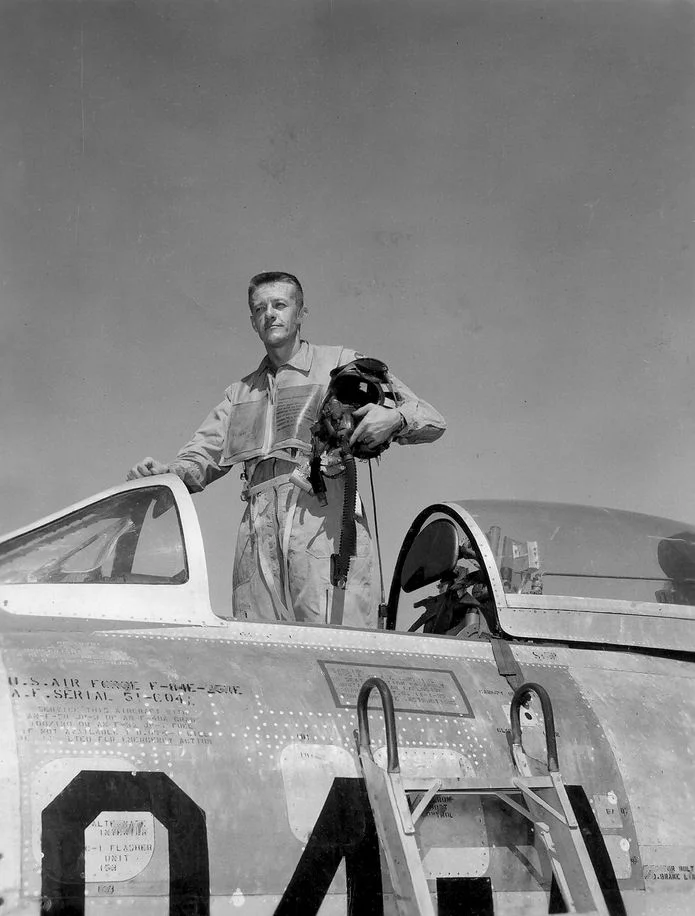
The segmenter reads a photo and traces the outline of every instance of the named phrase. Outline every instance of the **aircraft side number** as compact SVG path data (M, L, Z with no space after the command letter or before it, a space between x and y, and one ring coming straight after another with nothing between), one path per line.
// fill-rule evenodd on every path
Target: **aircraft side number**
M210 916L209 856L205 813L166 774L158 772L82 771L42 811L42 914L53 916L85 916L84 831L102 811L151 812L169 832L169 916ZM341 860L346 860L349 916L383 916L383 903L379 849L376 831L362 780L351 778L336 778L333 783L311 835L275 912L276 916L313 916L318 912ZM115 889L113 884L99 884L99 893L111 897Z
M209 861L205 813L166 774L158 772L82 771L43 809L41 830L42 862L42 890L41 913L53 916L83 916L85 909L84 830L103 810L151 812L167 830L169 839L169 916L209 916Z

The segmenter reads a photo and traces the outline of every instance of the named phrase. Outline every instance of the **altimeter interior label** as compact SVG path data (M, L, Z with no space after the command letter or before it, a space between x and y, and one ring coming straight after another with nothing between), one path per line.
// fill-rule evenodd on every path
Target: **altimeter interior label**
M144 870L152 858L155 846L155 828L153 815L148 812L123 812L103 811L85 830L85 882L123 881L131 879Z

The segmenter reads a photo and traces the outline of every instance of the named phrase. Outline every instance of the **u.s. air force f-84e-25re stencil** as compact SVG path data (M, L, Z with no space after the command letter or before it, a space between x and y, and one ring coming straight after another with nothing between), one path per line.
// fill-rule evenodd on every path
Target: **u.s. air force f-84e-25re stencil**
M212 613L202 541L191 499L179 479L165 475L117 487L0 540L0 777L0 914L117 914L123 916L255 914L440 914L540 914L552 912L686 916L695 912L695 529L687 524L630 513L565 505L493 501L436 503L418 514L401 545L380 631L229 620Z

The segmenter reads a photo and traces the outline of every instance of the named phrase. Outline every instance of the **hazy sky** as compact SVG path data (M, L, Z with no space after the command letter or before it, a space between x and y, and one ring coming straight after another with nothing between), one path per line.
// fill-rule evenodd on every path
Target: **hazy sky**
M341 343L378 357L448 417L449 431L436 445L389 449L376 475L387 573L411 518L429 501L467 497L511 497L589 503L695 520L693 389L694 305L693 120L695 105L693 4L684 0L262 0L184 3L0 0L0 410L2 415L0 527L4 532L122 481L127 468L147 453L166 461L186 439L231 381L255 367L262 353L249 325L244 289L258 269L287 269L302 277L310 310L305 333L317 343ZM236 470L196 500L213 571L213 599L218 608L227 601L233 543L242 508Z

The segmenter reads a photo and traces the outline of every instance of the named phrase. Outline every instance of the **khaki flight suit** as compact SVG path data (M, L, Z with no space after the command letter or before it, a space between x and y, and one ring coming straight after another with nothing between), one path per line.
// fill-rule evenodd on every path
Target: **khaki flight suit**
M245 497L249 501L239 529L233 575L233 616L238 619L332 623L371 628L377 627L378 583L372 541L360 499L356 505L357 555L351 559L347 583L337 620L330 576L330 556L339 550L345 476L342 465L329 457L326 472L328 504L323 508L316 497L291 479L292 471L305 471L311 454L311 427L316 420L334 367L351 362L358 354L342 347L316 346L303 341L295 357L275 371L266 357L255 372L227 388L224 401L214 408L190 441L180 450L170 468L181 477L192 492L198 491L243 461L246 478ZM446 421L428 403L419 400L404 384L391 375L398 408L406 422L395 441L405 443L433 441L443 433Z

